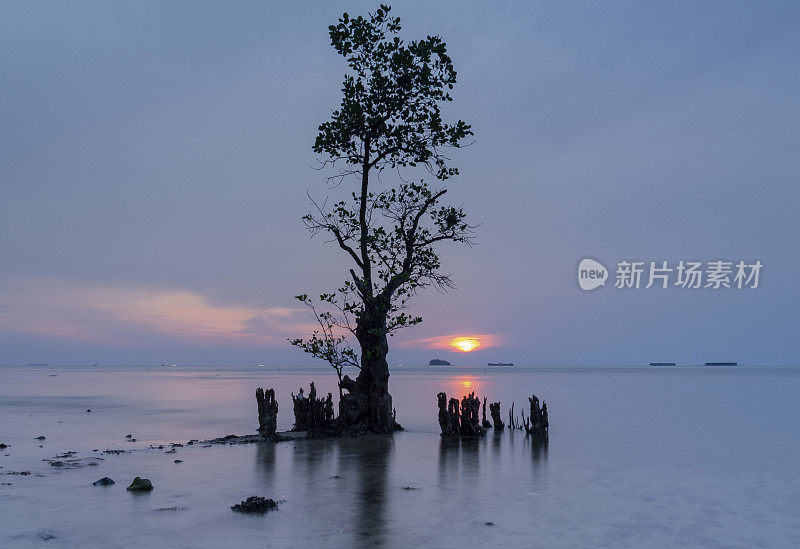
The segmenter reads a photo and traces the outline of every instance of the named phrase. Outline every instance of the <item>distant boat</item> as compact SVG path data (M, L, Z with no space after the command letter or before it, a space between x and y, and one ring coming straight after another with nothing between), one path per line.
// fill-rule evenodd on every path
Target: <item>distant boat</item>
M676 362L652 362L648 365L653 366L676 366Z
M707 362L706 361L705 366L736 366L739 364L736 362Z
M259 364L259 367L264 367L264 364Z
M504 363L501 362L497 363L488 363L488 366L512 366L514 365L513 361L512 363Z
M28 363L27 366L48 366L48 364L46 363Z
M95 363L91 365L95 367L101 366L100 365L99 363Z
M432 366L449 366L452 364L451 363L445 360L437 359L433 359L429 361L429 365Z

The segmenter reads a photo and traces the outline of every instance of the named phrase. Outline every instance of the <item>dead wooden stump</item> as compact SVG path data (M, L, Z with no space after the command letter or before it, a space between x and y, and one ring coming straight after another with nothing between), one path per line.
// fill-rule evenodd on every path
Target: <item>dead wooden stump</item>
M311 382L308 397L304 396L302 387L296 397L292 392L293 408L295 420L293 431L310 431L327 430L332 428L334 420L333 413L332 395L328 393L327 398L317 398L314 383Z
M277 429L277 424L278 404L275 398L275 394L272 388L265 390L259 386L256 391L256 397L258 408L258 420L259 424L258 431L262 436L271 436L275 434Z
M460 433L463 435L476 435L480 436L484 435L486 431L480 424L480 400L474 396L474 391L468 396L463 396L461 403L461 418Z
M493 425L487 420L486 411L487 403L487 399L485 396L483 400L482 411L482 425L484 429L488 429Z
M501 417L500 408L500 402L494 402L496 403L491 403L489 407L492 419L494 429L497 431L501 431L504 429L505 425Z
M473 393L468 396L464 396L461 402L456 398L447 399L447 395L443 392L437 394L439 414L438 415L442 436L461 435L484 435L486 431L480 424L480 401Z
M447 407L447 396L443 391L437 394L438 404L438 419L442 436L447 436L457 434L457 430L454 426L454 419L450 411ZM457 425L457 416L455 419Z
M546 436L548 433L549 423L547 413L546 403L543 403L541 409L539 405L539 400L534 394L529 398L530 406L530 417L524 421L524 426L526 433L535 436Z

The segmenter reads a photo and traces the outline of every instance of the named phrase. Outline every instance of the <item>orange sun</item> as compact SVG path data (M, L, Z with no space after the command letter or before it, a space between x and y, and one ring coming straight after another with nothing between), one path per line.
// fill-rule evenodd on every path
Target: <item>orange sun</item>
M476 338L472 337L457 337L449 340L449 345L459 351L464 352L468 352L472 351L476 349L481 345L480 341Z

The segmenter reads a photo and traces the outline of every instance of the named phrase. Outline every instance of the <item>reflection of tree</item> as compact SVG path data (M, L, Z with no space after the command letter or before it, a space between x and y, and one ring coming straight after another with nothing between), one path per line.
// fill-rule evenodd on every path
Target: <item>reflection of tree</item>
M539 465L545 465L547 461L548 447L549 443L548 436L540 437L542 436L528 436L526 439L526 444L530 449L533 463Z
M347 463L354 463L357 476L357 514L355 518L356 546L382 546L386 541L387 528L386 511L386 503L387 479L391 454L393 450L393 441L391 437L377 435L373 436L363 436L353 442L358 444L351 459Z
M485 445L485 439L481 437L465 437L448 436L440 438L439 470L440 484L457 483L460 477L478 474L480 466L480 448Z
M269 442L265 442L256 444L256 473L266 486L272 486L275 474L276 448L276 444Z

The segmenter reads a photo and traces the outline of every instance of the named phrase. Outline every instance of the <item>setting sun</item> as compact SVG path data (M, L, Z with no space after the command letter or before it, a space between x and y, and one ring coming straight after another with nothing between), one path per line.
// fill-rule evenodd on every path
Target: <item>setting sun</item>
M457 337L450 340L449 345L458 350L464 352L469 352L474 350L482 345L479 340L473 337Z

